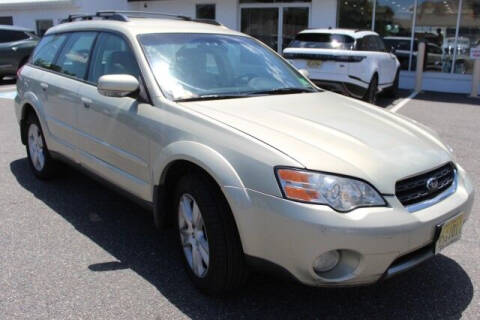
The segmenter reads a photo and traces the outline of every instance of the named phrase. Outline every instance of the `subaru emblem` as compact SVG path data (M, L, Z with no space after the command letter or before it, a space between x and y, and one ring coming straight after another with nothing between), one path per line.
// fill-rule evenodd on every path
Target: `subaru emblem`
M433 177L432 177L428 179L426 183L426 187L428 191L433 191L437 190L439 186L439 182L437 178Z

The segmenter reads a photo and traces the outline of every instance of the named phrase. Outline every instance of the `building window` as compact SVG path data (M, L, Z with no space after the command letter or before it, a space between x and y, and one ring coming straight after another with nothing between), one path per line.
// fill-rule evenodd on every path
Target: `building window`
M0 25L13 25L13 17L11 16L4 16L0 17Z
M199 19L206 19L215 20L216 18L216 8L215 4L197 4L196 7L196 18Z
M372 26L372 20L373 0L338 0L338 26L341 28L358 29L367 30L371 30Z
M463 0L463 4L461 12L461 17L459 31L459 35L456 46L456 60L454 72L457 73L461 73L472 74L473 68L474 60L470 59L470 48L480 47L480 0Z
M375 19L374 28L377 33L382 36L388 50L394 48L402 70L408 70L410 61L410 48L412 45L411 39L412 31L412 25L415 0L398 0L394 1L386 0L377 0L375 8ZM414 51L416 51L418 40L414 44Z
M39 37L43 36L48 29L53 26L53 20L49 19L45 19L47 20L36 20L36 27L37 35L41 36Z
M456 28L459 0L417 0L416 16L415 41L424 41L426 44L426 58L424 63L425 71L444 72L451 72L454 59ZM412 61L412 71L415 64L413 56Z

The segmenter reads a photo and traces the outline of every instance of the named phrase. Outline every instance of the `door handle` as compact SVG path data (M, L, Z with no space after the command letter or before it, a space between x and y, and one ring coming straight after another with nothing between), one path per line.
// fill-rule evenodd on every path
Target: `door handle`
M41 86L43 91L46 91L48 88L48 84L47 83L41 82L40 85Z
M92 100L88 98L82 97L81 100L83 102L83 106L86 108L90 108L91 104L92 104Z

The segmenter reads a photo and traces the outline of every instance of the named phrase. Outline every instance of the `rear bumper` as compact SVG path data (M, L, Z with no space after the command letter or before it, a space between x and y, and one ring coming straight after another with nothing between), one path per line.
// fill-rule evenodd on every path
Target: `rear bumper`
M326 80L311 79L311 81L321 88L331 91L339 93L357 98L363 98L367 92L368 86L366 87L360 86L360 85L347 82L336 81Z

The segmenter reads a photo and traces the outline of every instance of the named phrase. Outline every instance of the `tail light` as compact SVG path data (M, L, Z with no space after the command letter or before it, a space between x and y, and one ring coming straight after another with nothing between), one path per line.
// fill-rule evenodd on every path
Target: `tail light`
M366 56L346 55L323 54L307 53L284 53L284 58L291 60L299 59L308 60L319 60L326 61L347 62L360 62L366 58Z
M338 61L347 62L361 62L364 58L365 60L366 56L360 56L347 55L343 56L336 56L336 60Z

